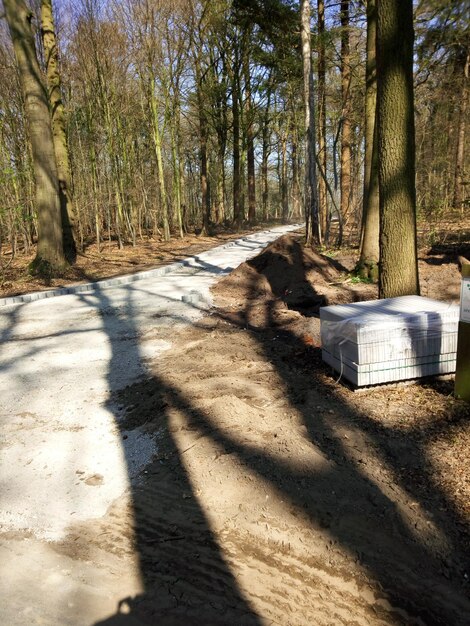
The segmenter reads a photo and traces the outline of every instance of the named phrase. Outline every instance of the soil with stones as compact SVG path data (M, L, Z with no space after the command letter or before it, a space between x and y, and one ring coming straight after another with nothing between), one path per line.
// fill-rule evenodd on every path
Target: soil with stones
M172 334L172 349L154 363L152 377L121 391L115 400L128 408L120 428L148 430L159 434L159 451L133 490L131 509L112 507L97 533L79 529L60 549L78 555L91 541L124 557L136 550L145 592L124 602L119 613L100 624L219 625L429 625L468 625L470 613L470 480L470 429L468 405L452 398L452 380L434 379L371 388L358 392L339 382L320 359L318 310L320 305L375 298L376 287L352 282L345 270L351 258L332 259L304 249L298 236L287 235L219 282L213 291L217 307L195 326ZM457 299L459 282L458 267L435 253L421 260L423 295ZM133 526L133 545L123 529Z

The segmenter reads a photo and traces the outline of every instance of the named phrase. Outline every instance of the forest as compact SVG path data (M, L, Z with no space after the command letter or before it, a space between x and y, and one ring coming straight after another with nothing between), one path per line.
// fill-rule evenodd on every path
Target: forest
M470 626L470 243L468 129L470 35L467 0L0 0L0 623L95 626Z
M373 155L376 100L376 0L296 2L289 0L117 0L35 0L31 3L4 0L6 15L0 25L0 253L12 256L31 253L53 227L50 212L41 226L33 136L40 134L40 159L45 159L44 129L28 125L22 72L11 38L29 42L25 55L36 58L31 74L51 120L61 211L56 230L62 228L65 255L72 263L77 250L115 240L120 249L149 237L165 240L192 232L210 234L215 227L251 225L272 219L302 221L310 201L307 180L313 174L315 244L326 247L362 241L364 275L374 278L378 253L378 214L367 227L366 216L378 206L377 157ZM412 165L406 169L416 190L415 207L419 221L426 223L460 219L468 206L468 170L465 166L470 42L465 0L420 0L413 3L408 38L412 46L414 114L408 136L415 133L416 177ZM302 39L301 19L308 20L308 34ZM311 64L305 76L305 42ZM402 96L391 94L393 110Z

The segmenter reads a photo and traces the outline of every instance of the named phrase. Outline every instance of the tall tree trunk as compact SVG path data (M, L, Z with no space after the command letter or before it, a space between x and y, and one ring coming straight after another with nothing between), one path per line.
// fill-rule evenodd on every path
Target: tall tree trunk
M287 131L288 130L284 129L281 135L280 142L281 140L281 180L280 184L281 194L282 218L282 222L287 222L289 213L288 192L287 165Z
M217 59L216 49L216 45L212 43L209 52L210 65L211 69L210 79L215 88L213 104L213 124L217 141L217 148L216 153L217 157L214 167L215 188L214 201L214 219L217 224L221 224L225 218L226 186L226 176L225 165L228 131L228 108L227 97L228 85L227 50L220 50L220 59Z
M240 111L239 107L240 89L240 79L239 75L240 67L237 49L235 45L235 55L232 79L232 105L233 127L233 208L234 214L233 216L235 224L240 227L244 219L240 198L241 187L240 180Z
M378 276L379 246L379 203L377 139L376 118L377 87L376 78L376 0L367 0L367 35L366 68L365 121L364 189L363 198L362 238L361 252L358 267L359 274L363 277L377 280Z
M262 213L264 222L268 219L268 203L269 197L268 174L268 162L270 151L270 116L272 92L271 83L271 73L268 79L268 85L266 99L266 106L263 112L262 121L262 150L261 173L262 197Z
M306 148L305 161L305 205L306 227L306 241L310 246L314 243L321 244L321 238L316 170L315 121L315 108L313 86L313 77L311 59L310 0L301 0L301 35L303 70L303 92L306 138L305 144Z
M51 115L54 146L59 182L59 193L61 208L64 253L69 262L74 262L76 258L76 244L74 234L76 218L74 213L72 180L66 132L66 123L64 106L62 100L58 56L58 51L52 7L52 0L41 0L41 34L44 49Z
M292 126L292 152L291 156L292 160L292 214L293 218L298 219L301 217L301 200L300 196L299 173L298 144L298 125L296 124L295 117Z
M202 98L199 98L199 133L200 155L200 170L201 192L203 219L203 231L206 235L209 234L210 228L211 205L208 175L207 137L207 123L205 113L203 109Z
M32 14L23 0L3 0L6 16L13 43L15 57L17 62L32 150L35 185L35 202L38 219L38 240L37 255L31 265L31 271L36 273L59 274L63 271L67 264L64 256L58 180L47 93L37 59L34 37L31 27Z
M253 125L252 95L251 90L251 82L249 62L249 45L245 45L244 54L244 68L243 68L245 83L245 111L246 131L247 153L247 180L248 202L248 221L253 224L256 219L256 197L255 174L254 130Z
M214 212L214 219L217 224L221 224L224 219L224 180L222 162L219 151L218 155L218 161L217 165L215 169L215 189Z
M380 297L384 298L419 293L416 233L415 148L413 77L413 11L412 0L403 0L399 3L394 0L381 0L377 4L377 44L378 130L380 203L380 258L379 289Z
M173 104L171 128L170 132L171 138L173 177L173 192L175 209L179 234L182 239L184 235L182 215L182 189L181 166L181 153L180 149L181 145L180 132L180 109L178 101L174 101Z
M253 224L256 220L256 192L255 169L255 162L254 139L253 125L252 121L249 121L247 131L247 171L248 193L248 217L251 224Z
M349 0L341 0L340 10L341 34L341 86L342 108L341 141L340 197L340 208L343 219L347 219L349 209L351 186L351 145L350 96L351 71L350 66L350 39L349 16Z
M155 90L155 79L149 70L150 77L149 84L149 94L152 128L152 133L157 164L158 178L162 211L164 240L167 241L170 239L170 232L168 214L168 205L164 173L162 147L162 141L159 117L159 107Z
M208 133L207 116L204 105L203 98L203 93L204 79L201 69L200 52L193 46L194 63L195 69L196 89L199 124L199 148L200 170L200 178L202 207L203 229L203 234L209 234L211 213L211 204L208 174L208 160L207 147Z
M318 135L319 146L318 155L319 161L325 178L320 175L319 182L319 209L321 232L325 233L326 229L328 209L326 180L327 172L326 126L326 82L325 84L326 72L325 37L325 11L324 0L317 0L318 22L318 118L319 122Z
M246 210L246 200L247 192L246 194L247 171L247 139L246 132L245 115L242 90L240 89L239 109L240 117L241 140L240 143L240 166L239 170L240 174L240 211L243 216L245 220L247 215Z
M459 208L463 213L463 193L465 138L466 117L467 113L469 93L469 71L470 51L467 50L463 65L462 90L460 98L459 117L459 122L457 136L457 140L455 164L455 174L454 183L453 204L454 208Z
M262 197L262 213L264 222L268 219L268 199L269 194L268 179L268 169L269 147L269 126L265 119L263 122L262 139L262 150L261 173Z

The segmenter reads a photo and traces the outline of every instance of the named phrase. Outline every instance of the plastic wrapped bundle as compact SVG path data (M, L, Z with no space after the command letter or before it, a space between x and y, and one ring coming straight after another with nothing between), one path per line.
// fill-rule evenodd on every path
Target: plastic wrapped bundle
M328 306L320 309L322 352L323 360L356 386L361 386L432 375L450 373L455 371L459 306L418 296L405 296L396 298L361 302L345 305Z

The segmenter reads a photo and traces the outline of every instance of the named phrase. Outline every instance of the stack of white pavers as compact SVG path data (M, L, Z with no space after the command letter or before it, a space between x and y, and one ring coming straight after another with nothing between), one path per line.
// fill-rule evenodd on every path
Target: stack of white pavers
M322 347L322 358L342 376L357 386L361 386L455 372L459 310L458 305L418 296L404 296L393 298L322 307L320 311Z

